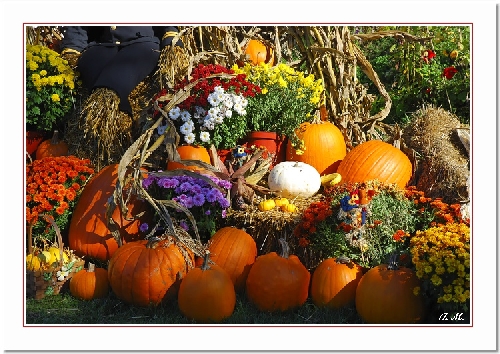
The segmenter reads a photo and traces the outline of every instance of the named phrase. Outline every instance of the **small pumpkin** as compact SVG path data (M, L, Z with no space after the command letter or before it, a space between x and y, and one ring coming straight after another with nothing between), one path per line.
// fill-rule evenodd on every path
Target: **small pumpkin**
M383 183L390 184L394 183L403 189L410 180L412 173L412 164L408 157L399 149L388 143L378 140L371 140L362 143L353 148L345 157L340 164L337 171L342 177L342 180L347 183L363 182L376 179Z
M60 139L58 130L55 130L51 139L45 140L38 146L36 150L35 157L38 160L46 157L67 156L69 151L67 143Z
M342 262L334 258L327 258L320 263L313 273L311 284L311 298L316 306L321 307L326 307L336 309L349 305L355 301L356 291L357 286L363 274L362 268L358 265L352 262Z
M233 282L228 273L221 267L216 264L210 264L210 251L207 252L202 265L189 271L181 281L178 293L178 305L182 314L189 319L199 322L219 322L226 318L231 316L234 310L236 302L236 295Z
M288 199L286 198L278 197L280 198L275 198L274 200L276 207L281 207L290 203Z
M293 198L297 197L308 198L312 196L318 192L321 186L321 180L320 175L314 167L304 162L285 161L276 165L270 172L268 176L268 183L269 189L273 191L279 196L287 198Z
M179 154L181 160L196 160L211 164L211 159L207 149L203 146L191 145L182 145L177 147L177 151ZM184 169L195 171L203 171L204 169L200 167L196 166L191 166L185 165L181 163L173 161L168 161L167 166L167 170Z
M229 275L234 284L235 291L240 292L244 291L247 276L257 256L257 247L255 241L252 236L243 230L235 227L223 227L216 232L211 238L209 242L209 249L212 261L225 270Z
M165 300L170 300L177 297L180 281L194 263L194 254L188 250L182 251L172 239L167 238L159 241L141 240L130 242L118 248L109 261L108 272L108 277L111 289L119 299L129 304L145 307L159 304ZM184 257L183 253L187 254L188 258Z
M93 263L89 263L88 269L83 269L74 274L70 281L70 293L76 298L83 300L89 300L106 297L109 292L109 288L108 273L106 269L97 267Z
M32 254L28 254L26 257L26 269L32 271L36 271L40 270L41 264L41 263L40 259L36 256Z
M273 252L258 256L251 268L246 281L246 293L249 300L252 303L261 311L265 311L274 312L279 311L283 312L303 305L307 299L310 280L310 273L301 262L296 255L289 255L289 247L284 239L280 239L282 250L280 254Z
M51 256L51 261L54 262L59 262L61 258L61 251L58 247L52 246L47 251ZM63 259L63 263L67 263L69 260L68 256L63 250L62 255Z
M273 199L268 199L261 201L258 205L258 209L261 211L268 211L273 209L276 207L276 203L275 202Z
M304 142L305 149L301 155L292 145L291 140L288 141L286 153L286 161L298 161L309 164L315 168L320 175L324 175L337 172L338 167L340 163L346 155L347 149L344 137L341 131L332 123L328 121L322 121L317 118L312 122L303 122L296 131L296 135Z
M297 209L296 205L292 203L288 203L281 206L280 209L285 212L293 213L297 211Z
M394 265L382 264L367 271L360 280L357 287L355 301L357 311L360 316L366 323L375 324L407 324L420 323L424 318L426 313L423 299L421 295L414 295L414 288L422 285L413 270L403 267L398 267Z
M266 63L270 65L274 65L274 53L272 49L263 42L259 40L251 39L248 43L245 49L245 54L250 61L253 65L257 65L260 63Z

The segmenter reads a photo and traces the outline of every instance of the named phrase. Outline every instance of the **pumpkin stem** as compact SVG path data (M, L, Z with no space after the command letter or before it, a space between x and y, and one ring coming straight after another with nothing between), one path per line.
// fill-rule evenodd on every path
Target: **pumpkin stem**
M290 248L288 244L284 238L281 238L277 241L279 241L281 247L281 251L280 256L284 258L289 258Z
M323 122L321 111L321 109L317 109L315 113L313 121L312 120L311 124L322 124Z
M95 264L91 263L90 262L88 268L87 272L94 272L95 270Z
M391 270L395 270L399 269L398 259L398 255L395 251L394 253L392 253L389 259L389 263L387 269Z
M51 143L52 145L56 145L59 144L59 134L58 130L54 130L53 135L51 139Z
M203 263L201 267L202 270L204 271L210 269L210 252L207 248L205 251L204 259L203 257Z

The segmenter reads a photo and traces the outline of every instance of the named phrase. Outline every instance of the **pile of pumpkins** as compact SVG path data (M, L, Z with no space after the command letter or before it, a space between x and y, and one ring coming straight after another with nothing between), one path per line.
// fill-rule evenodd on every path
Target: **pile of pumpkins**
M304 304L309 297L318 308L330 308L337 309L354 303L361 318L367 323L419 323L425 318L425 307L421 296L414 295L413 290L420 282L412 270L405 268L394 269L387 265L382 265L366 270L351 262L339 261L333 258L325 259L311 274L296 255L289 254L284 240L281 253L272 252L257 256L257 249L254 238L243 230L233 227L223 227L215 233L210 242L204 257L195 257L191 252L186 256L174 241L164 240L153 243L143 240L128 243L118 249L110 259L108 269L90 267L75 274L70 283L71 294L79 299L88 300L108 296L109 287L122 301L135 306L150 306L177 299L179 309L186 318L204 323L220 322L232 315L236 304L236 294L245 294L247 298L260 312L282 312L294 309ZM189 270L186 257L196 265Z

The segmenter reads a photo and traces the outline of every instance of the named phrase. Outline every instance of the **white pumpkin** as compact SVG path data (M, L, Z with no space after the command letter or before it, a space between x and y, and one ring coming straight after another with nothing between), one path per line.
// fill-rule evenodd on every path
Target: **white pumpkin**
M268 187L278 195L287 198L294 198L298 196L303 198L307 198L312 196L319 191L321 184L321 177L317 170L312 166L303 162L285 161L276 165L271 171L268 176Z

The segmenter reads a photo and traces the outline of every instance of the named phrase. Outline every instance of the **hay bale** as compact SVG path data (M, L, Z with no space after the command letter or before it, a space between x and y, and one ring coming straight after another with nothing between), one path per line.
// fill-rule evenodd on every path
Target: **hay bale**
M456 131L462 128L459 118L444 109L431 106L425 106L413 114L411 122L403 130L403 139L407 146L415 151L419 157L413 184L420 190L424 191L428 197L441 198L447 203L459 203L468 199L467 182L470 173L468 152Z
M265 254L271 252L280 252L279 238L283 238L287 241L290 248L290 254L296 254L307 269L314 269L322 260L321 255L313 251L307 247L301 247L298 243L298 239L293 233L296 226L300 223L304 211L312 202L320 200L322 197L321 193L309 198L297 198L292 201L297 207L297 211L293 213L283 212L277 208L272 210L263 212L259 210L257 206L260 199L257 199L243 211L231 209L227 212L226 218L223 219L221 226L233 226L243 229L254 238L257 245L258 255Z

